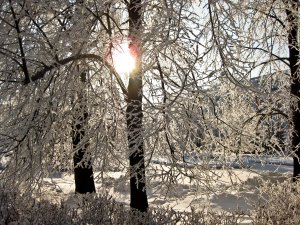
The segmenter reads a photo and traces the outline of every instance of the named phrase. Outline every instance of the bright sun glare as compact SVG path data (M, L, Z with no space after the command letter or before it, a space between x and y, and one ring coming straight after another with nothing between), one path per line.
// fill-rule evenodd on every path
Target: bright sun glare
M135 65L135 59L133 55L132 55L129 47L129 43L128 41L124 41L121 43L114 44L113 48L111 50L112 63L114 67L119 74L123 76L128 76L130 72L134 69Z

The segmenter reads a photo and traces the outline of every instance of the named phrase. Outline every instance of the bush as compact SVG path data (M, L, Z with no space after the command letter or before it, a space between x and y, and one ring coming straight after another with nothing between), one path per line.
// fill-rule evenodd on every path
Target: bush
M171 209L165 208L150 208L147 214L131 210L126 206L113 200L112 197L106 194L102 195L91 194L83 195L74 195L73 198L76 204L70 204L67 199L59 204L54 204L44 200L38 201L32 198L9 192L0 189L0 225L52 225L111 225L173 225L177 224L184 225L228 225L239 224L245 218L251 219L254 225L300 225L300 184L294 184L290 182L284 182L276 185L269 183L264 184L260 190L260 202L249 216L239 213L215 212L208 208L194 209L190 212L177 212Z
M253 223L255 225L300 225L300 184L294 183L288 181L284 181L286 182L274 184L266 183L260 190L261 201L255 208Z
M15 204L16 196L16 195L10 192L9 193L4 191L0 189L0 224L9 224L12 222L16 220L18 220L18 214L17 209Z
M75 196L77 204L76 207L72 206L65 201L60 204L54 204L47 201L38 201L13 194L2 191L0 202L1 206L0 221L0 225L29 225L33 224L38 225L67 225L71 224L80 225L86 224L101 225L171 225L179 224L186 225L198 224L209 225L222 224L226 225L237 224L238 215L228 214L223 213L219 214L203 209L200 213L194 210L190 213L175 212L174 210L161 208L155 209L150 209L148 213L142 213L131 210L123 204L115 202L109 195L91 195L93 194Z

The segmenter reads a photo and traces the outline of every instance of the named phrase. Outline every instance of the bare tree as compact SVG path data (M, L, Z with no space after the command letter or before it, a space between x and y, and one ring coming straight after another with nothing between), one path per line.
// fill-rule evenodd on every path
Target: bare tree
M292 142L294 147L291 152L295 153L295 172L297 164L297 109L290 102L287 68L290 68L293 79L291 96L297 95L298 46L297 37L297 5L281 1L264 1L265 5L260 8L261 1L250 1L248 5L243 1L199 1L170 0L162 1L79 1L57 0L48 5L32 1L20 2L9 1L1 4L1 11L0 62L1 80L0 87L2 116L0 133L2 154L11 159L2 173L5 182L12 176L21 182L30 179L35 185L51 167L66 167L75 168L76 193L95 192L93 170L100 170L104 182L104 173L109 170L125 170L130 176L131 207L143 212L148 210L147 191L154 182L167 194L175 184L188 177L193 185L208 190L213 190L214 182L221 177L216 170L211 168L210 160L217 160L222 168L232 172L231 167L226 164L227 157L239 158L245 153L270 154L289 155L284 131L287 127L287 115L291 104L294 114ZM137 64L126 79L117 70L112 59L116 45L127 45ZM278 89L274 89L276 81Z
M289 63L291 78L291 84L290 91L292 100L291 103L291 109L292 113L291 114L290 125L291 129L290 133L291 137L291 149L294 153L294 171L293 178L295 182L300 174L300 151L299 147L300 141L300 115L299 111L300 105L300 89L299 66L299 39L298 35L299 25L299 5L298 1L284 1L286 8L287 21L288 39L289 59Z
M143 126L143 121L142 98L143 94L142 73L142 60L141 41L138 37L140 36L142 29L141 23L142 19L142 0L131 0L128 5L129 21L129 33L130 41L129 48L136 58L136 68L131 72L129 80L127 101L128 103L126 111L127 128L128 136L129 155L130 167L130 175L131 207L139 210L143 212L147 211L148 205L146 189L146 183L144 155Z

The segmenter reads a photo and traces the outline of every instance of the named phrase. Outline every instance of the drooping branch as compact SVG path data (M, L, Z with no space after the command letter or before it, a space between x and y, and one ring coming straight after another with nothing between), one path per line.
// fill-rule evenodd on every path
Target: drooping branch
M109 70L115 77L124 95L126 96L128 95L127 90L122 80L119 75L115 70L114 67L104 60L101 56L94 54L77 54L79 55L74 55L58 61L48 66L46 66L42 69L38 71L29 79L23 79L22 84L26 85L30 83L38 80L44 78L47 73L54 69L67 64L74 61L79 60L87 59L94 60L98 61L105 65Z
M10 5L10 9L14 20L16 32L17 32L17 36L20 52L21 56L22 66L21 65L24 75L24 81L29 82L30 82L30 77L28 68L25 54L22 37L21 36L21 30L19 25L20 21L20 18L17 18L13 7L12 2L13 1L9 0Z
M169 120L168 116L166 112L166 103L168 98L167 97L166 89L165 88L165 84L163 76L163 72L159 61L158 57L156 58L157 62L157 68L159 72L161 81L161 85L163 93L163 114L165 118L165 120L164 131L166 140L169 147L172 158L173 160L175 156L175 150L170 141L168 135L167 130L168 120Z

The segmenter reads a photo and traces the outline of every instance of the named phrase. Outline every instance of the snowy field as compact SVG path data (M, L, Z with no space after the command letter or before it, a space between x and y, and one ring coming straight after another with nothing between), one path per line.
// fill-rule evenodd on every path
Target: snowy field
M291 177L293 169L293 163L292 158L272 157L267 156L256 158L249 156L243 156L242 162L232 161L227 163L232 166L232 170L225 170L221 168L218 160L214 160L214 162L210 162L210 173L220 178L212 184L215 189L209 192L203 187L197 186L191 182L189 178L180 178L177 184L167 185L161 185L158 180L151 180L148 184L147 194L150 207L155 207L159 206L168 207L178 211L190 211L192 207L197 208L210 205L209 206L216 210L222 210L230 212L241 210L245 212L251 209L258 199L258 188L262 180L268 180L272 183L280 182ZM129 205L129 187L128 176L123 172L108 172L101 174L95 171L95 181L98 194L106 192L113 196L118 201ZM45 190L53 202L58 202L63 198L68 199L68 202L76 207L76 202L72 197L75 189L73 175L63 173L59 173L48 178L44 179ZM165 161L154 160L153 165L159 168L168 167L167 162ZM242 224L247 224L250 222L246 220ZM245 168L240 168L242 163ZM234 182L235 188L232 187Z

